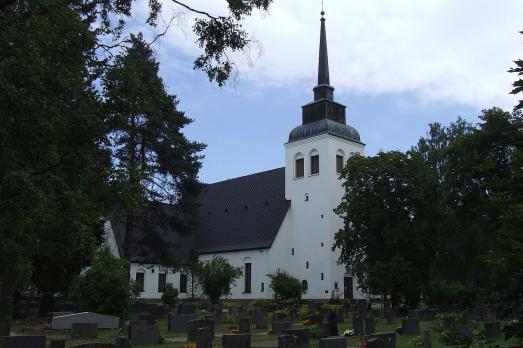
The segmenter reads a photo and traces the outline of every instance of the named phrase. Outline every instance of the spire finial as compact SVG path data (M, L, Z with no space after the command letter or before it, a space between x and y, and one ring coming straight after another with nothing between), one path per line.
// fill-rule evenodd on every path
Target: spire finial
M325 15L324 8L324 0L322 0L321 3L321 16L323 17Z
M325 24L325 18L322 16L326 13L322 9L321 16L322 14L321 21L320 42L319 53L319 58L318 81L318 85L330 85L329 74L328 60L327 47L326 33Z

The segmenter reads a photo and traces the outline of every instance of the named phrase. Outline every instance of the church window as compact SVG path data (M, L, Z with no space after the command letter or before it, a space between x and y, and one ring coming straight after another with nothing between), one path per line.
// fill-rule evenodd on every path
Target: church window
M138 288L138 289L140 292L144 292L144 288L145 274L143 271L138 271L136 274L136 281Z
M305 201L309 201L309 196L307 192L305 195Z
M294 248L292 248L291 251L291 255L294 255Z
M340 174L343 168L344 164L344 153L342 150L338 150L336 156L336 173Z
M166 283L166 274L164 273L159 273L158 276L158 292L162 293L165 291Z
M301 153L297 153L295 157L295 176L296 178L300 178L304 176L304 158L302 154Z
M309 263L310 262L306 261L306 269L310 268L309 267Z
M301 284L302 286L302 288L305 292L308 291L308 284L307 280L303 280Z
M245 282L244 291L246 293L251 293L251 263L245 263L245 270L244 268L245 273L244 278Z
M334 284L334 288L337 289L338 289L338 284L337 280Z
M324 273L321 273L321 280L324 280Z
M180 274L180 293L187 293L187 275L185 274Z
M310 154L310 175L319 174L319 154L317 150L313 150Z
M261 286L261 292L264 292L264 284L262 281Z

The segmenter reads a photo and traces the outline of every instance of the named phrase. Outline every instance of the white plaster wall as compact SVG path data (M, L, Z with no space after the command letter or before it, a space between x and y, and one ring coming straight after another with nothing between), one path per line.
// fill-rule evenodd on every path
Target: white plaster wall
M113 256L117 258L121 258L121 257L116 240L112 226L110 222L110 220L107 220L104 225L105 237L105 245L108 246Z

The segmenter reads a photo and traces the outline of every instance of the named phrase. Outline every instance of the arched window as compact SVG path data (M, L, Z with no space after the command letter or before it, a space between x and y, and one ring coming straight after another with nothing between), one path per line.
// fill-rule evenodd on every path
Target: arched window
M140 292L144 292L145 276L145 271L141 269L137 270L135 279L138 287L138 289Z
M295 177L298 178L304 177L304 158L303 154L299 153L298 152L295 156Z
M305 292L308 291L308 284L307 280L302 280L302 284L301 282L302 288Z
M336 154L336 173L340 174L344 166L345 162L345 154L343 150L339 149Z
M310 174L312 175L319 174L319 152L316 150L312 150L310 153L309 158L310 156Z

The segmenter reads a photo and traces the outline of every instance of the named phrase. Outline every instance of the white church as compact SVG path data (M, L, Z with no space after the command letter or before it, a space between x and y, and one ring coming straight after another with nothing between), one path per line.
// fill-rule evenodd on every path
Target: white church
M335 233L344 225L342 219L333 212L341 201L343 190L339 174L348 157L355 153L363 154L364 146L357 131L346 123L346 107L334 100L334 88L330 85L325 20L322 11L319 55L318 84L313 88L314 100L302 107L302 124L290 131L288 141L284 144L285 160L284 167L205 185L200 197L199 224L194 234L190 236L179 236L173 230L168 233L167 239L177 245L175 252L181 262L186 261L191 250L196 250L201 260L208 260L217 255L225 257L232 265L243 268L243 277L237 280L228 298L235 299L271 299L274 295L269 286L269 279L266 275L280 268L298 278L306 292L304 299L326 300L331 298L352 299L366 297L358 290L356 279L346 272L344 266L336 264L341 251L333 247ZM180 291L179 298L190 298L188 275L178 272L174 273L158 265L154 255L144 253L131 258L131 278L139 283L142 291L141 298L149 300L160 299L166 283L170 283ZM122 228L116 220L112 219L106 225L108 232L108 243L115 255L123 256Z

